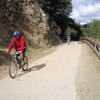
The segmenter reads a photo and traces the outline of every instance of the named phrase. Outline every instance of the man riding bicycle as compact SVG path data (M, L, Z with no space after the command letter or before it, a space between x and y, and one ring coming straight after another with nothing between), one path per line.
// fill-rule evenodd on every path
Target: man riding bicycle
M13 37L8 49L6 52L7 52L8 54L15 45L15 51L16 49L14 56L11 61L11 62L9 66L9 74L11 78L15 78L17 73L17 65L19 65L19 69L22 68L24 72L25 71L26 71L28 67L28 59L26 55L25 57L25 53L27 46L27 45L25 41L25 39L20 32L16 31L13 33L14 37Z
M13 33L14 37L13 37L8 49L6 52L9 53L14 46L15 46L16 51L20 51L18 52L23 53L23 57L25 57L25 53L27 46L26 41L25 43L25 38L22 36L20 32L16 31L14 32Z

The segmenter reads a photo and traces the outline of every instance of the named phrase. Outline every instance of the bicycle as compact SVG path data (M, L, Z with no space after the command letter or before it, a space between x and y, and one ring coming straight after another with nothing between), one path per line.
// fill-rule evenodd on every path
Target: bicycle
M28 67L28 60L27 56L24 56L23 58L23 53L21 53L18 51L17 50L14 54L14 55L11 62L9 66L9 76L13 79L16 77L18 68L20 69L21 67L23 71L27 71Z

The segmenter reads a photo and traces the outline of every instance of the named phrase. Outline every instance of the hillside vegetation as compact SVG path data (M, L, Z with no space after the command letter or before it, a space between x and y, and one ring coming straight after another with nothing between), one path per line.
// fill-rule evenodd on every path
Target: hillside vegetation
M56 24L52 19L53 18L49 18L49 16L45 14L41 7L40 6L37 1L31 2L27 1L27 2L20 0L22 1L14 0L9 1L5 0L2 0L0 13L2 10L1 16L0 14L0 19L3 19L0 22L0 31L1 29L0 36L0 41L3 43L0 43L0 47L7 47L8 43L9 43L12 36L12 32L15 30L17 30L23 33L26 38L27 42L31 47L38 46L43 46L49 44L55 44L57 43L59 39L57 34L59 34L58 30L59 28Z
M85 36L92 37L92 38L100 40L100 20L94 20L94 21L84 26L81 26L81 28L83 36Z
M72 10L72 7L71 0L34 0L1 0L0 5L0 19L2 19L0 22L0 31L1 29L0 37L0 41L2 41L2 43L0 43L0 47L7 47L7 46L10 41L9 41L12 36L12 32L15 30L17 30L23 33L27 40L28 45L32 47L51 45L55 45L59 44L59 36L64 36L64 33L65 31L68 27L71 20L69 17L68 17Z
M17 30L24 34L24 36L28 45L28 49L27 51L28 57L32 57L38 55L38 56L42 55L40 53L46 48L58 45L60 42L61 44L61 36L65 36L64 35L65 30L68 28L68 23L69 23L71 19L68 17L72 10L72 7L71 0L0 0L0 40L0 66L7 65L7 67L11 59L11 58L12 57L5 53L5 49L7 49L11 40L11 39L13 36L13 34L12 33Z

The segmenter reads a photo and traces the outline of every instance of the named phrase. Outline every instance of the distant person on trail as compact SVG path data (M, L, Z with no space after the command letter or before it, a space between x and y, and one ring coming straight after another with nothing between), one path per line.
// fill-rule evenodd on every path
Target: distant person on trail
M22 36L20 32L16 31L14 32L13 33L14 37L13 37L8 49L6 52L7 52L8 54L15 45L15 50L21 52L19 53L23 53L23 57L25 57L25 53L27 46L27 44L26 44L24 36Z
M67 40L68 45L69 44L71 39L70 34L67 34L66 38Z

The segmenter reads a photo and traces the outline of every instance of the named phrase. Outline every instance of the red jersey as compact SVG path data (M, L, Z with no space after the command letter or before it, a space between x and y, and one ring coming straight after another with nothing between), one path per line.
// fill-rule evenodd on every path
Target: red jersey
M8 50L9 50L10 52L14 45L16 47L14 48L18 51L23 51L24 47L27 47L27 45L25 41L25 38L22 36L21 35L19 39L16 39L16 37L13 38L9 46Z

